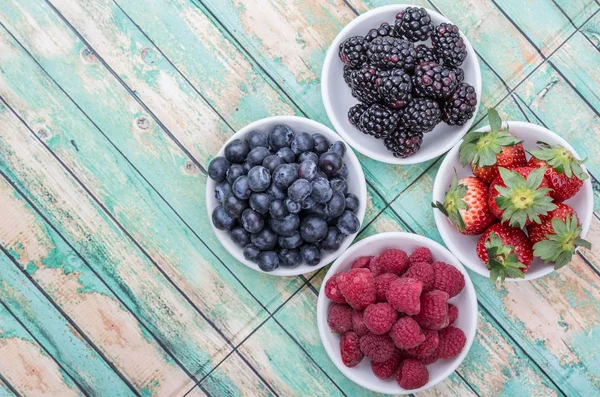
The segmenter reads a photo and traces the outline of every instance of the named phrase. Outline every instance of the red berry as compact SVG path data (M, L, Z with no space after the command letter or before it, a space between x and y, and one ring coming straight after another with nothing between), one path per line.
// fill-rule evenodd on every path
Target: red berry
M373 256L363 256L354 260L354 261L351 266L352 269L357 268L368 268L370 263Z
M371 261L370 268L375 276L386 273L392 273L400 276L405 272L409 264L408 256L405 251L398 249L386 249L380 253L378 257L375 258Z
M327 320L328 324L332 331L342 334L352 330L352 308L345 304L332 303L329 308Z
M448 305L448 309L449 325L450 325L454 324L458 317L459 312L457 307L454 305L450 304Z
M409 259L410 263L413 264L423 262L430 264L433 263L433 259L431 251L428 248L424 247L420 247L418 248L417 248L410 254Z
M332 302L339 303L347 303L339 288L337 284L337 278L338 274L334 274L333 276L328 279L325 285L325 293L326 297L330 299Z
M462 350L466 343L466 337L463 331L459 328L452 326L448 326L448 327L439 331L440 344L437 353L438 358L442 359L446 359L454 357L458 355Z
M369 269L361 268L355 268L357 269L352 269L348 272L338 274L337 281L338 286L346 300L353 308L361 310L366 308L370 304L375 302L376 294L374 277Z
M434 272L434 278L433 289L447 292L450 298L455 296L461 292L465 285L464 275L456 267L440 261L435 261L432 265Z
M384 362L391 358L395 351L397 350L391 338L387 335L376 335L369 333L360 337L360 349L372 362Z
M408 315L414 315L420 312L420 298L423 285L421 281L410 278L401 278L391 283L386 294L387 301L398 311L405 313Z
M416 347L417 346L425 341L426 337L418 323L411 317L405 316L397 320L392 327L389 334L397 347L404 350Z
M434 272L433 268L430 264L423 262L418 262L413 264L412 264L403 276L403 278L412 278L421 281L423 284L423 292L427 292L433 289L434 279Z
M414 317L421 327L435 330L439 330L447 326L449 321L448 314L448 304L449 294L443 291L435 290L422 295L420 300L421 306L421 311Z
M399 278L396 274L389 273L379 275L375 278L376 294L376 302L387 302L386 293L391 283Z
M359 337L355 332L350 331L343 334L340 340L340 347L341 357L344 364L348 367L353 367L359 364L362 359L363 359L364 355L360 348Z
M438 347L439 341L438 331L425 329L423 332L426 338L423 342L414 348L407 350L407 353L413 357L420 360L428 357L432 355Z
M366 326L373 334L380 335L387 333L397 319L398 314L389 303L375 303L367 307L364 312L364 322Z
M396 350L393 354L391 358L385 361L380 363L376 362L371 362L371 367L374 374L379 378L384 380L389 378L393 376L396 372L400 364L401 359L402 355L400 351Z
M396 379L398 383L403 389L410 390L422 387L428 382L429 378L428 370L424 364L417 360L413 359L405 359L400 365L399 370L396 376Z
M421 358L414 357L425 365L429 365L432 364L438 360L437 351L438 349L435 349L433 353L429 356ZM439 349L439 344L438 343L438 347Z
M352 323L353 331L357 333L358 336L362 336L370 332L364 322L364 312L359 310L354 309L352 313Z

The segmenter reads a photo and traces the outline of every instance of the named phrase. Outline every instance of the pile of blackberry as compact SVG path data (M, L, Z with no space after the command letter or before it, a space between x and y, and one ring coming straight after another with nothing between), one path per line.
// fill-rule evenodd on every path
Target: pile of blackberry
M351 123L362 132L382 140L385 147L397 157L408 157L415 154L421 147L424 134L432 130L442 121L450 125L463 125L473 117L478 102L474 87L464 81L464 72L461 66L467 55L466 46L455 25L443 23L435 27L425 8L409 7L397 14L394 24L383 23L380 27L372 29L364 36L353 36L344 41L340 46L339 56L344 64L344 79L359 103L349 109L348 116Z

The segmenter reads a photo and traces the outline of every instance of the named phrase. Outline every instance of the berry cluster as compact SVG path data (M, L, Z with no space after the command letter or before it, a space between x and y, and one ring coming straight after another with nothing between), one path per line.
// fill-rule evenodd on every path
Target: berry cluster
M458 308L447 301L460 294L465 285L464 275L453 266L433 259L430 249L423 247L414 250L410 256L402 249L386 249L375 257L359 257L352 263L351 270L335 274L327 280L324 289L326 297L332 301L328 313L328 324L333 332L341 334L340 347L342 362L349 367L356 367L366 355L370 360L372 371L378 378L387 379L393 376L403 389L416 389L425 385L429 378L426 366L439 360L458 356L467 341L463 331L453 325L458 317Z
M215 197L220 204L213 210L212 221L216 228L229 231L231 239L242 248L245 259L256 262L262 271L272 271L280 266L288 268L296 267L303 262L311 267L321 262L321 251L337 251L346 236L356 233L361 225L355 214L359 207L359 199L353 194L348 192L348 170L343 161L346 149L345 144L340 141L331 144L322 134L296 133L287 125L276 125L268 134L260 131L250 131L244 140L236 139L225 146L224 155L212 159L208 169L209 177L217 182Z
M397 15L394 25L383 23L379 28L371 29L366 36L353 36L344 41L339 47L339 57L345 65L343 73L345 82L350 86L352 95L361 102L351 108L348 115L350 122L362 132L384 141L385 147L397 157L409 157L420 149L424 134L432 130L442 121L450 125L462 125L472 118L477 104L475 89L464 81L464 72L460 67L467 55L466 47L457 27L446 23L434 26L425 8L408 7ZM429 40L432 46L421 44L415 46L415 42L424 42Z

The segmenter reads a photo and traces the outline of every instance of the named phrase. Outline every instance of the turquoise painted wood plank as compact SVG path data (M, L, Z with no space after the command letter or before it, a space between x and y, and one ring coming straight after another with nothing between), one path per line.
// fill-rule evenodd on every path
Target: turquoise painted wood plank
M11 386L0 379L0 397L14 397L15 395L11 389L12 386ZM1 376L2 376L1 372L0 375Z
M213 131L222 128L215 126L217 115L172 67L165 72L158 65L170 66L164 61L147 64L139 53L147 54L152 45L122 13L113 2L107 7L95 2L81 4L91 8L85 10L69 6L61 9L81 31L88 32L94 48L98 45L102 50L101 55L121 69L123 79L138 96L150 99L153 109L158 109L162 119L184 144L193 141L190 151L196 156L192 158L170 139L166 131L137 102L93 55L88 62L80 56L88 48L63 22L47 4L29 0L24 2L7 3L2 8L9 29L53 78L102 131L105 135L159 194L185 224L178 223L177 229L189 229L201 238L200 243L194 235L173 236L182 240L190 240L194 246L207 245L249 290L268 308L276 307L301 285L295 278L281 279L259 274L260 282L256 282L257 273L239 263L220 245L204 215L206 180L191 160L204 162L216 152L233 131L213 135ZM51 49L36 38L55 30L62 33L51 39L56 45ZM107 46L106 43L119 42L130 36L130 42L119 47ZM89 15L98 19L98 25L91 25ZM155 212L170 214L169 208ZM79 141L74 135L65 140ZM112 100L98 102L98 97ZM184 110L180 104L187 104Z
M555 0L557 5L569 18L573 22L574 26L579 27L595 12L600 8L600 6L597 1L591 0Z
M4 179L0 179L0 245L8 251L16 264L0 273L7 284L16 288L6 290L16 314L22 311L23 323L31 323L30 330L36 330L40 340L47 340L48 350L56 350L55 357L81 379L80 384L87 385L91 394L112 395L127 394L110 388L125 387L119 378L113 379L105 374L110 370L102 360L68 324L62 326L70 332L66 336L59 326L65 322L50 304L17 269L27 273L30 277L103 353L112 362L117 363L119 367L127 367L129 372L139 374L136 378L140 380L140 389L146 389L149 394L172 394L187 390L195 383L159 345L150 330L141 324L105 284L71 248L24 200ZM62 347L61 343L71 343Z

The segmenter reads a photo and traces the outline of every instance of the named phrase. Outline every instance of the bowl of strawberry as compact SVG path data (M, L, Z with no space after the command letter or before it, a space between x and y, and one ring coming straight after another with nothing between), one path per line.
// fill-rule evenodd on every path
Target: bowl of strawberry
M363 240L346 250L332 265L325 278L318 298L317 317L321 340L330 358L342 373L355 383L374 392L392 394L407 394L422 391L432 387L446 378L459 366L466 356L475 336L477 325L477 302L474 289L465 269L451 252L439 244L425 237L407 233L395 232L375 235Z
M541 277L568 264L579 247L590 248L590 243L584 239L590 227L593 210L593 189L582 159L564 139L543 127L529 123L512 121L503 123L495 109L488 109L490 126L469 133L448 154L441 165L434 183L433 202L435 222L446 245L466 266L479 274L490 278L491 282L529 280Z

